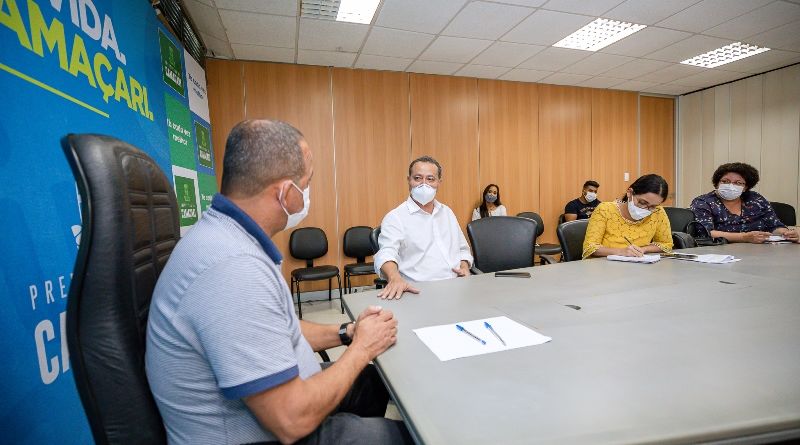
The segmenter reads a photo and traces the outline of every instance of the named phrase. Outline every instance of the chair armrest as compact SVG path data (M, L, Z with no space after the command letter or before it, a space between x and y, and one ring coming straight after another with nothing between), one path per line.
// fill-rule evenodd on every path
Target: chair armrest
M317 352L320 357L322 358L323 362L329 362L331 361L329 356L325 350L323 350Z
M540 258L540 263L543 264L554 264L558 263L558 259L557 261L552 255L541 254L537 254Z
M476 275L483 274L483 272L479 269L473 265L473 266L470 267L470 272L472 275Z

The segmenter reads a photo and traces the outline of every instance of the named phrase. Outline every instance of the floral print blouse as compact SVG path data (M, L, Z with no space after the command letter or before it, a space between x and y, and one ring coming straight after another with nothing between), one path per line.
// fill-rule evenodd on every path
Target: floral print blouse
M730 213L717 193L713 191L697 197L691 202L690 209L695 213L695 219L705 227L707 231L716 230L726 232L743 232L757 231L772 232L777 228L786 227L778 218L770 203L761 195L753 191L746 191L741 196L742 201L741 216Z
M673 246L670 224L665 211L661 206L657 206L653 213L639 221L631 221L623 217L618 206L618 201L600 203L590 217L583 246L583 259L588 257L601 247L621 248L628 246L627 238L637 246L642 247L652 244L658 246L662 251L667 252L671 251Z

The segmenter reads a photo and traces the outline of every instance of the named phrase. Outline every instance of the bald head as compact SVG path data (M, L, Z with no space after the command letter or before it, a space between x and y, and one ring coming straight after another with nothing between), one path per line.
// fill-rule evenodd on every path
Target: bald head
M250 197L259 193L272 183L288 178L297 181L305 174L305 166L301 143L304 139L301 132L286 122L269 120L247 120L241 122L234 127L227 140L223 164L223 171L221 191L226 196Z

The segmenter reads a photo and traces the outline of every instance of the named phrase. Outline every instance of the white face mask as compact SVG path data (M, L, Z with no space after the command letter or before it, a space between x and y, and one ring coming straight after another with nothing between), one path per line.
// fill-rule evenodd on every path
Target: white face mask
M643 209L635 205L634 205L633 201L632 196L628 199L628 209L631 216L634 220L638 221L643 219L653 213L652 211L647 209Z
M743 192L744 188L743 186L739 186L732 184L719 184L717 191L718 195L725 200L734 200L740 197Z
M283 230L287 230L296 226L308 215L310 207L310 184L305 190L301 190L293 181L292 184L297 190L301 192L303 196L304 206L302 210L291 215L284 206L282 202L282 190L279 198L279 203L287 216L287 222Z
M427 204L433 200L436 194L436 189L427 184L423 183L411 189L411 195L413 199L423 206Z
M592 202L597 199L597 194L593 192L588 192L585 194L585 198L587 202Z

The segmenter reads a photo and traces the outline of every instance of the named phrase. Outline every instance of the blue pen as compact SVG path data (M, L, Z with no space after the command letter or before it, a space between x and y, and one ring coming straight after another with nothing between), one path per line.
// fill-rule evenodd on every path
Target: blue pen
M460 331L470 336L481 343L481 344L486 345L486 342L480 338L473 334L467 330L462 326L458 324L456 324L456 328Z
M484 324L485 327L490 330L497 339L505 346L507 346L505 342L493 328L489 323L485 321Z

